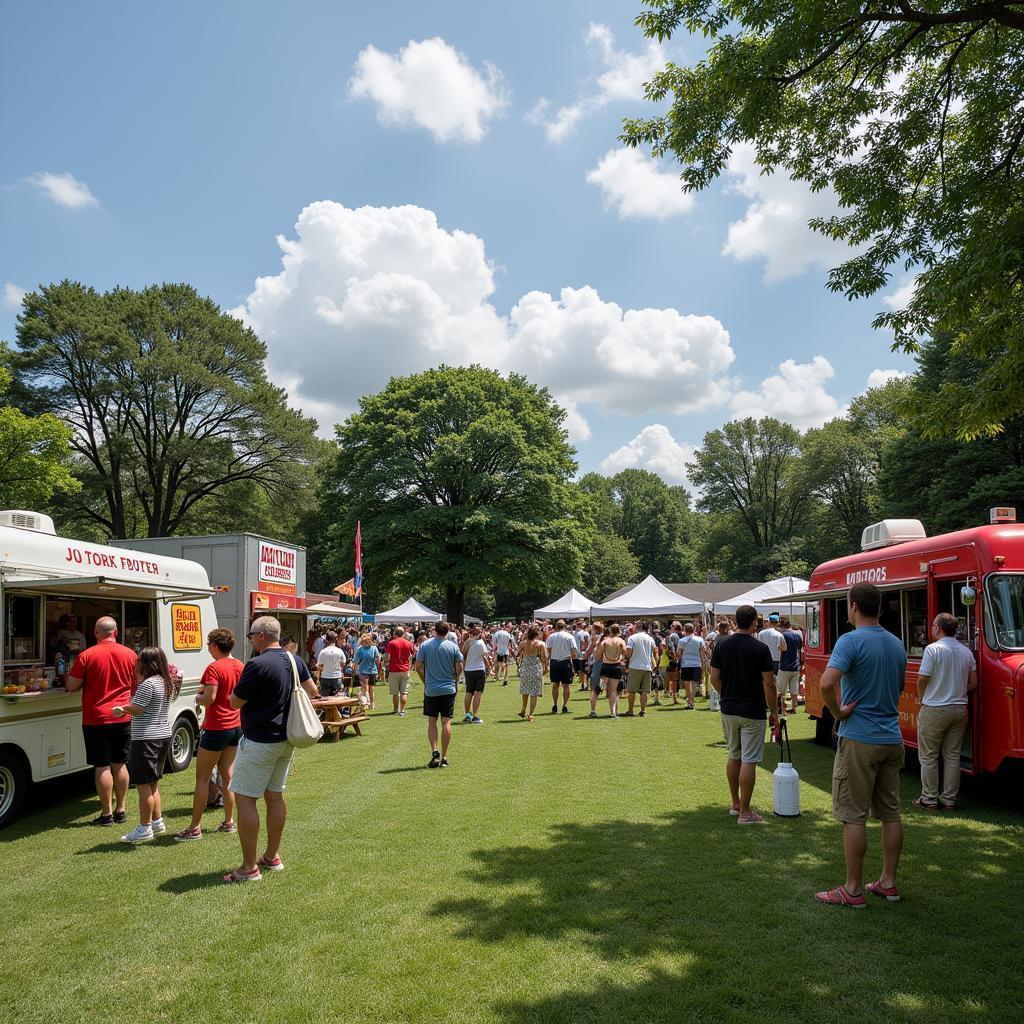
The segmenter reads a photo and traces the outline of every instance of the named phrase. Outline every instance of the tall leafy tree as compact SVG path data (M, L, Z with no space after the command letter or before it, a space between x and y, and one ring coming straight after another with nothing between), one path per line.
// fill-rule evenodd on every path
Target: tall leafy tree
M646 9L636 20L647 35L664 40L683 29L711 40L705 57L692 65L669 64L647 87L650 100L671 102L667 112L625 122L624 142L650 147L656 155L674 154L682 163L685 189L704 189L725 170L736 146L751 143L765 172L782 171L818 190L832 188L839 199L840 213L813 222L814 229L851 245L850 257L830 273L829 287L852 298L876 294L896 272L916 275L916 287L907 306L878 315L875 325L893 330L897 346L915 352L922 338L948 331L956 352L979 360L979 385L950 381L920 409L923 432L935 436L952 433L967 438L993 434L1024 409L1024 317L1020 316L1024 265L1024 6L985 0L853 0L774 2L770 0L644 0Z
M71 442L83 488L69 510L113 537L170 535L201 517L217 497L250 486L278 503L306 485L308 461L315 447L315 422L289 408L284 391L268 382L264 365L266 346L252 331L187 285L160 285L139 292L120 288L104 295L68 280L27 295L18 322L15 370L21 395L30 408L55 414L71 427Z
M577 465L563 425L565 414L548 393L515 373L507 378L481 367L457 368L444 366L416 375L393 378L382 392L361 399L359 411L337 428L336 496L349 514L339 528L347 535L357 519L361 520L367 579L371 588L377 575L413 587L444 584L448 618L461 623L467 589L491 588L514 577L524 589L562 590L579 580L585 547L592 533L591 505L570 481Z
M661 579L676 582L689 579L692 571L692 559L689 542L692 538L693 526L688 497L684 489L669 487L656 473L639 469L626 469L611 478L612 489L618 506L619 531L638 560L641 575L653 574Z
M596 602L602 602L612 593L628 585L638 582L642 575L640 562L633 553L628 542L618 534L598 532L586 551L581 579L583 592Z

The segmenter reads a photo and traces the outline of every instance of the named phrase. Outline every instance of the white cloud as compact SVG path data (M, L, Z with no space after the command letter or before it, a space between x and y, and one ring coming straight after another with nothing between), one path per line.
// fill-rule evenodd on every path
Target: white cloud
M402 126L417 125L430 131L438 142L453 140L476 142L483 138L490 120L499 115L507 104L507 95L500 70L486 62L483 75L465 57L440 37L419 41L411 41L396 55L385 53L371 45L360 51L349 87L351 97L359 99L369 99L376 103L378 119L383 123Z
M867 381L867 388L873 388L882 387L893 380L906 378L910 375L907 371L903 371L895 369L874 369L869 375Z
M769 284L797 276L813 268L830 269L850 256L854 250L841 241L833 240L812 230L807 223L815 217L829 217L840 212L839 200L831 190L814 193L805 183L795 181L783 173L763 174L756 163L754 149L749 143L735 147L729 162L731 189L751 199L743 219L730 224L723 253L741 261L760 259L764 261L764 281Z
M682 185L678 176L660 169L656 162L638 150L625 147L608 151L595 168L587 173L587 181L601 189L606 207L616 207L620 218L649 218L662 219L691 210L694 204L692 195L682 191Z
M734 416L760 418L767 416L789 422L798 427L816 427L845 413L846 409L825 390L825 383L835 377L835 370L824 356L816 356L808 363L798 363L792 359L784 361L779 365L779 373L765 378L757 391L740 391L733 396L731 406Z
M26 181L37 188L52 201L60 205L72 208L91 206L99 207L99 202L85 183L77 180L69 173L40 172L27 177Z
M391 375L418 371L442 362L458 366L476 362L506 372L515 371L548 388L568 410L567 428L578 441L590 436L583 405L589 402L608 412L662 410L681 413L727 403L731 384L725 375L735 357L726 328L714 317L683 314L674 309L625 309L602 298L592 287L565 288L556 296L538 290L524 294L505 317L493 307L494 276L480 237L440 227L433 212L415 206L349 209L336 202L322 201L307 206L296 221L294 238L277 238L282 252L282 271L259 279L237 314L269 344L271 369L299 405L318 417L326 429L352 411L359 396L381 389Z
M3 303L6 308L13 311L20 309L26 291L9 281L5 281L4 290Z
M892 309L903 309L909 304L913 297L916 289L916 276L904 279L894 292L887 294L882 297L883 301Z
M627 444L608 455L600 464L601 471L609 476L629 468L646 469L659 475L669 484L687 484L687 469L693 458L695 447L687 443L678 443L666 426L659 424L653 424L646 427Z
M649 42L643 51L633 53L616 49L612 32L607 26L592 22L584 36L589 49L596 55L604 69L593 82L589 91L576 102L559 107L553 111L550 101L542 98L531 111L529 119L543 126L550 142L562 142L573 132L581 120L607 105L616 102L636 102L644 99L644 84L665 67L666 59L662 48L657 42Z

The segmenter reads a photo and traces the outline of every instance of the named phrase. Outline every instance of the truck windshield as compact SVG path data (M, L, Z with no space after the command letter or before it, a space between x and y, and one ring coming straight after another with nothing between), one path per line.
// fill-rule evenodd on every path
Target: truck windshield
M1024 649L1024 574L991 574L985 582L989 608L986 623L989 634L988 639L991 646L993 640L1001 649L1020 650Z

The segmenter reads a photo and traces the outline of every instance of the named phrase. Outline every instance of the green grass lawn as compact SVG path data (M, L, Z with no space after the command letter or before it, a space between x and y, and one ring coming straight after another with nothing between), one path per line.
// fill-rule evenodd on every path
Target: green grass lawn
M1012 1022L1024 1018L1020 974L1024 816L1002 789L975 781L967 787L962 814L942 818L908 813L900 905L874 902L865 913L819 907L810 894L842 881L839 827L829 818L831 753L812 744L810 721L791 718L794 759L802 778L803 817L740 829L729 816L719 718L706 710L652 709L646 719L587 720L587 695L573 692L574 717L541 713L532 725L519 720L517 686L487 685L480 727L456 724L449 771L430 771L418 687L405 720L377 713L360 737L299 752L288 790L289 818L282 852L287 868L255 885L223 887L219 876L240 861L236 837L215 835L181 846L167 837L140 848L124 847L114 831L84 827L97 808L87 784L44 790L22 820L0 835L4 867L0 1021L81 1024L96 1021L436 1022L525 1024L716 1021ZM165 780L164 814L172 831L187 820L193 776L190 772ZM754 806L770 812L772 751L759 778ZM879 870L878 827L871 826L868 872ZM903 791L906 806L918 790L908 770ZM134 792L129 795L129 826L138 819Z

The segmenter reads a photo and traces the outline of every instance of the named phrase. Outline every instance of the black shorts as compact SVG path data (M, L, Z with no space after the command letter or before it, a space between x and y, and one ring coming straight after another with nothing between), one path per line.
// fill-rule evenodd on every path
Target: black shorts
M573 677L573 662L569 659L562 659L560 660L552 660L549 664L549 673L552 684L571 684Z
M464 674L465 676L465 689L467 694L471 694L484 691L486 679L486 670L466 670Z
M112 764L127 764L129 760L131 741L130 722L99 725L83 725L82 729L84 738L87 764L94 767L108 767Z
M152 783L162 778L171 742L171 737L157 740L131 740L129 771L131 783L135 785Z
M443 694L434 696L424 695L423 715L432 718L440 717L450 719L454 717L455 694Z
M622 679L622 667L618 664L603 663L601 670L601 677L611 679Z
M342 685L342 679L340 678L321 678L319 685L319 690L322 696L335 696L340 692Z
M583 659L579 658L572 658L572 665L574 673L580 673L585 671L585 667Z
M680 664L678 660L669 659L667 665L667 671L671 673L679 670Z
M224 729L202 729L200 737L199 748L213 752L220 752L231 746L237 747L241 739L241 731L239 727Z
M683 681L701 682L702 678L702 668L698 666L699 667L681 667L681 677Z
M507 654L500 654L500 653L496 655L497 663L502 664L507 662L509 655Z

